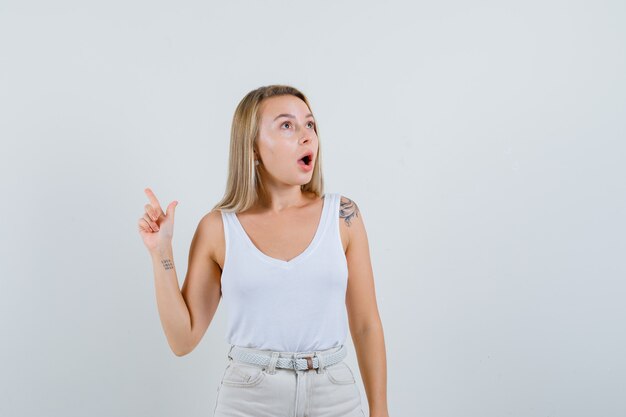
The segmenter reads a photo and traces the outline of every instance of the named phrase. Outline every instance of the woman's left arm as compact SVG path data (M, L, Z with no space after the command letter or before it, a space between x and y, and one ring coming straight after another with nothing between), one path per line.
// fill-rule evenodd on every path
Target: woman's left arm
M348 269L348 279L346 299L346 304L351 336L354 344L360 371L367 397L370 417L388 417L386 353L382 323L379 316L375 292L374 280L370 257L368 240L362 216L355 202L346 197L341 197L340 221L349 231L349 238L346 254Z

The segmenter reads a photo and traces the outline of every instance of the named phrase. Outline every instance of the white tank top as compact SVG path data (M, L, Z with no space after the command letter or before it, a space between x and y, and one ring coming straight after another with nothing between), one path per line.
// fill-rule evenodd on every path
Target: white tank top
M222 212L226 247L224 265L221 277L222 297L227 309L227 331L225 339L229 344L260 349L293 352L308 352L336 347L345 343L348 331L348 321L345 301L348 273L347 262L341 240L339 225L340 194L327 192L324 196L322 214L313 239L305 250L293 259L286 261L268 256L256 247L233 212Z

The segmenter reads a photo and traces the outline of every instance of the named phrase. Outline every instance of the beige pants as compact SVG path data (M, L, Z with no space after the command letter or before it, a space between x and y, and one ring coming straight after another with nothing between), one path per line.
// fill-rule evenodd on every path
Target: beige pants
M217 390L217 396L213 417L365 417L361 402L361 395L352 370L343 360L335 364L318 369L297 371L293 369L277 368L271 365L267 367L238 361L229 356L227 365ZM279 357L292 358L296 355L306 355L306 352L279 352ZM250 352L271 356L273 351L243 348ZM326 350L318 351L318 354L329 353L339 350L340 346Z

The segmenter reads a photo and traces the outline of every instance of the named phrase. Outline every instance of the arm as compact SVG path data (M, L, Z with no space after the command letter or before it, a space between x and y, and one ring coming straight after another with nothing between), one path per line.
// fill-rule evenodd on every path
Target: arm
M156 294L158 311L162 326L171 349L177 356L181 356L181 352L185 349L187 343L189 330L189 314L187 306L180 292L176 271L174 266L172 248L170 246L151 253L154 274L155 290Z
M388 417L386 354L383 330L377 307L374 280L370 257L368 240L362 216L355 202L343 196L341 202L340 219L341 227L348 230L349 240L346 252L349 273L346 300L350 331L356 352L360 371L363 381L369 405L370 417Z
M171 246L151 253L155 275L155 287L160 318L162 326L171 349L178 356L186 355L195 348L208 328L220 301L221 293L221 270L218 264L213 260L214 248L216 240L221 232L221 216L218 210L204 216L200 221L191 243L187 274L181 291L179 287Z

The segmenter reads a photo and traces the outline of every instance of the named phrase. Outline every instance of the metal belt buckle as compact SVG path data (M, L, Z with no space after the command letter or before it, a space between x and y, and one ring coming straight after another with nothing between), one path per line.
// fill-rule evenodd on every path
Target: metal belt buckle
M300 358L294 358L293 360L294 370L297 371L297 359L306 359L307 363L307 368L303 370L306 371L313 370L317 369L313 367L313 358L317 355L314 352L313 356L308 356Z

